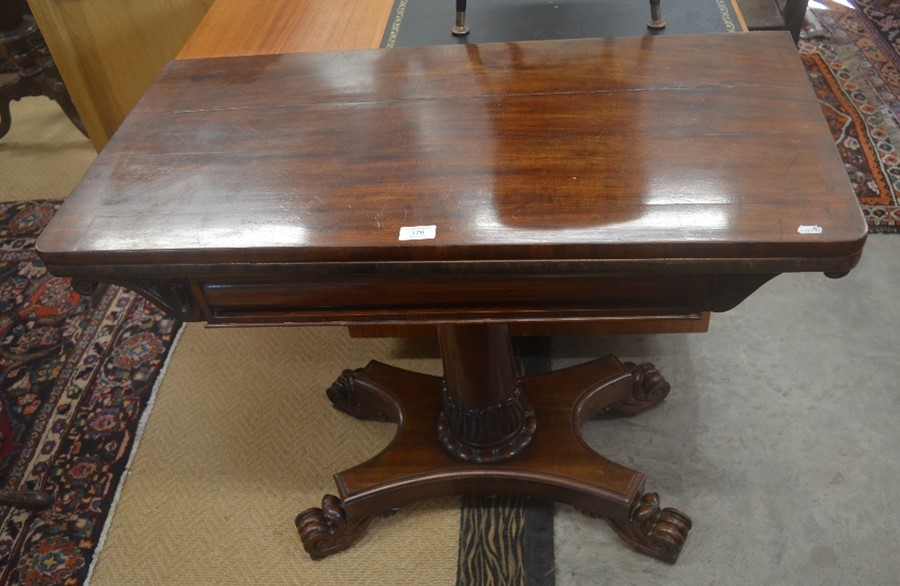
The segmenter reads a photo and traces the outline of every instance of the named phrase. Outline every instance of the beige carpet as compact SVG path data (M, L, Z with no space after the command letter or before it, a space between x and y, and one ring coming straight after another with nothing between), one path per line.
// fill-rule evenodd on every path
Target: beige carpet
M342 328L207 329L195 324L187 327L171 360L129 474L90 584L94 585L157 584L447 584L455 582L460 511L457 499L430 501L374 523L366 537L352 549L322 561L312 562L304 553L292 520L301 509L319 505L323 494L335 492L331 475L375 455L391 440L395 425L357 421L332 409L323 392L344 368L362 366L373 356L395 365L433 373L441 371L435 347L391 340L352 340Z
M54 102L44 97L33 97L12 102L10 110L12 122L9 133L0 140L0 201L16 201L34 199L63 199L73 189L96 156L90 141L77 130Z
M317 584L455 584L460 512L457 499L427 502L373 523L367 536L349 551L315 563L306 556L292 520L300 510L320 504L322 495L336 490L330 475L376 454L393 436L394 425L359 422L332 409L323 392L345 367L361 367L372 358L434 374L441 369L436 348L428 344L390 340L352 340L343 328L206 329L200 324L186 326L157 395L89 582L94 585ZM55 104L46 98L29 98L12 104L12 129L0 142L0 200L64 199L96 157L88 141L71 124Z

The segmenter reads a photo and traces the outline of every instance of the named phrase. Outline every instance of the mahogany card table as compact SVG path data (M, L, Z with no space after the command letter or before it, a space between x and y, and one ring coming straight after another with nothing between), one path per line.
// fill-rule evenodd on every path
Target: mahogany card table
M376 458L335 476L338 492L295 519L304 545L315 559L340 551L361 537L371 519L413 501L452 493L518 493L563 501L606 521L637 551L674 562L682 548L692 521L644 489L644 475L594 453L580 437L580 424L601 411L637 414L661 403L670 387L653 365L622 363L614 355L544 375L526 376L517 371L509 335L510 323L665 318L730 309L779 273L809 271L840 277L856 266L866 238L866 225L795 48L786 32L530 42L190 60L171 62L127 119L39 239L38 249L49 269L86 293L102 282L132 287L181 320L226 324L435 325L445 372L441 378L401 370L376 362L341 374L326 394L337 408L353 416L396 422L396 439Z

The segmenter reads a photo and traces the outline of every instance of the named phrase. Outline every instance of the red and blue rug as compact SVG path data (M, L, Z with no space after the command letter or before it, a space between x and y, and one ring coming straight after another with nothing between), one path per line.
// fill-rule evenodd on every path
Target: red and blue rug
M79 585L86 579L155 386L180 326L143 298L119 287L106 287L87 299L73 293L67 280L49 276L34 250L35 240L58 206L58 202L39 201L0 204L0 487L19 490L38 489L52 492L56 501L51 509L37 513L0 506L0 585ZM816 29L799 43L800 51L872 232L900 232L900 156L895 148L900 142L900 5L872 0L847 1L842 4L828 3L826 9L815 9ZM539 533L552 536L552 524Z
M900 153L896 150L900 142L900 17L900 4L875 0L843 0L839 3L823 0L820 8L812 9L813 18L807 21L806 38L801 40L798 47L869 226L871 232L900 232Z
M0 483L0 487L18 490L43 490L52 493L56 501L48 511L32 512L0 506L0 585L76 585L84 582L134 445L141 422L180 325L137 294L110 285L90 297L82 297L71 289L69 281L49 275L34 250L35 240L60 204L50 201L0 203Z

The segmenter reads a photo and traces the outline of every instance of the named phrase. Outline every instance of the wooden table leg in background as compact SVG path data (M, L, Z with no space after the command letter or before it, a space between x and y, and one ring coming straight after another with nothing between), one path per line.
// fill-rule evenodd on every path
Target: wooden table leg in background
M14 72L4 75L0 71L0 139L7 134L11 125L10 102L26 97L46 96L57 102L67 116L80 131L87 136L85 129L64 85L53 60L41 41L40 32L33 18L25 14L21 0L0 0L0 43L4 48L9 60L13 65Z
M655 493L643 493L644 475L608 460L589 449L580 436L582 422L607 409L633 415L658 405L668 393L669 385L650 364L624 364L612 356L542 375L523 377L517 374L507 325L442 325L438 329L445 374L443 378L406 371L375 362L360 370L346 371L327 392L335 407L358 418L391 420L399 426L393 442L377 457L335 476L340 498L326 494L321 507L301 512L296 521L305 548L313 558L322 558L349 547L364 533L371 519L414 501L449 495L474 494L520 494L565 502L592 516L605 518L625 541L638 551L666 561L676 561L692 524L688 517L675 509L661 509Z

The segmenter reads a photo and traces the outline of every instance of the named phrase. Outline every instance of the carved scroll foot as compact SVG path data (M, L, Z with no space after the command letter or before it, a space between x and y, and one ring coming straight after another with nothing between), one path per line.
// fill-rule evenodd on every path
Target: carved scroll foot
M652 363L642 363L638 365L634 363L626 363L625 367L630 370L634 381L632 392L611 406L611 410L628 415L636 415L644 412L656 406L663 401L670 392L671 386L659 372Z
M360 390L357 386L357 381L364 369L348 370L344 371L326 392L328 398L336 409L361 420L380 421L392 421L388 416L360 400Z
M324 495L321 508L311 508L300 513L296 518L295 523L299 533L305 549L312 559L318 560L347 549L355 543L365 532L372 520L371 516L353 521L347 519L340 499L332 495Z
M633 548L639 552L664 561L675 563L687 538L688 533L692 526L692 522L688 516L674 508L660 509L659 498L656 493L645 493L632 510L628 524L623 524L608 519L609 524L619 536Z

